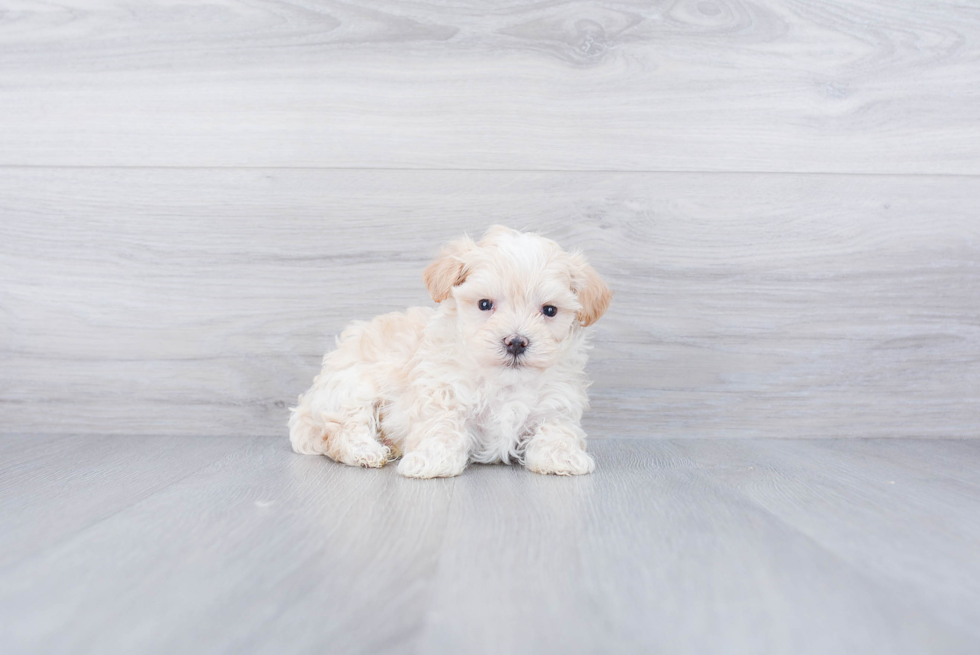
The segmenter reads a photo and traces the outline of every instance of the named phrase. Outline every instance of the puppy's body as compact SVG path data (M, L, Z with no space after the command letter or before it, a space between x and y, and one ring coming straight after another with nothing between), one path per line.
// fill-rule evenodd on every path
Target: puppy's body
M609 290L580 256L567 254L553 242L535 235L494 227L478 245L467 239L454 242L426 271L425 279L438 308L413 308L351 325L338 340L338 349L325 355L322 372L291 414L290 437L296 453L323 454L349 465L377 467L400 455L399 473L422 478L458 475L469 462L521 462L538 473L580 474L592 471L592 460L584 451L585 435L578 423L588 404L586 372L587 326L599 317L609 302Z

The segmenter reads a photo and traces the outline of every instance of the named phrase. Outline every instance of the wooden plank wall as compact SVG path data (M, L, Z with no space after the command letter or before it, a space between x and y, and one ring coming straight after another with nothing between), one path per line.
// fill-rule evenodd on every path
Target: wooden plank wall
M428 301L419 274L442 240L495 223L538 229L587 254L617 292L613 308L597 327L592 369L594 408L587 421L592 437L978 436L980 424L980 9L966 2L787 2L763 1L470 3L208 1L200 3L68 0L6 4L0 15L0 429L6 432L218 435L283 434L287 407L311 380L323 351L347 321Z

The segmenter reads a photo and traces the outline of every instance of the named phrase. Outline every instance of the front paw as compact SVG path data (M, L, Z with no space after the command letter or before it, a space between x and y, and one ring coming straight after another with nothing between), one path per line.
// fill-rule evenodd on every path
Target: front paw
M554 439L550 440L533 440L528 446L525 456L525 465L527 469L540 474L550 474L567 476L589 474L594 470L594 460L577 444L564 440Z
M425 479L440 477L453 477L461 474L466 465L466 456L458 453L442 451L433 449L424 449L406 453L402 458L397 468L397 472L405 477Z
M344 445L337 459L346 465L366 468L382 468L393 457L390 448L375 441Z

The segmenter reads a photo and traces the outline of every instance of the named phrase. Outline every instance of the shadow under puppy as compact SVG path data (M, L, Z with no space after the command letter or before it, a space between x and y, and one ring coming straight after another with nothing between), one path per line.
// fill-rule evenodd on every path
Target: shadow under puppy
M611 291L581 254L565 252L551 239L494 225L477 244L467 237L449 243L424 273L424 280L437 308L416 307L350 325L337 340L337 349L324 356L322 371L290 414L290 440L295 453L324 455L351 466L378 467L401 455L398 473L419 479L460 475L468 463L519 462L536 473L567 475L590 474L595 464L585 450L585 434L579 423L588 403L586 373L588 327L600 318L610 303Z

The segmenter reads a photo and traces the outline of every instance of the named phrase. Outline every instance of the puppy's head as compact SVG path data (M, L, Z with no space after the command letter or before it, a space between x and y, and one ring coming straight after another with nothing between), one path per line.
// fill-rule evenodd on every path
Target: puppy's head
M555 242L532 233L523 233L501 226L493 226L478 243L464 237L445 246L440 257L425 270L424 278L433 301L455 303L459 333L478 361L487 366L544 369L558 361L569 338L579 330L596 322L606 310L611 300L611 291L581 254L564 252Z

